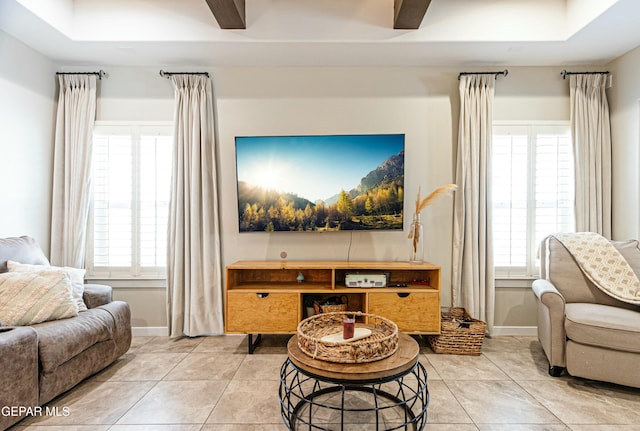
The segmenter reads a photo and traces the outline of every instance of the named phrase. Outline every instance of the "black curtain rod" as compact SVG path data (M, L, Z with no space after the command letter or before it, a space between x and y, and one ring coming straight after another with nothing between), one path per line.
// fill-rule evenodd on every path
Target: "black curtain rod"
M100 70L97 72L56 72L56 75L96 75L100 80L104 77L106 76L106 72L102 71L104 70Z
M577 75L596 74L607 74L607 75L611 72L607 71L603 71L583 72L568 72L567 70L563 70L560 74L565 80L567 75Z
M458 76L458 80L460 80L460 77L464 75L468 75L485 74L494 74L497 79L497 75L502 75L506 77L508 75L508 71L506 68L505 70L496 72L460 72Z
M161 69L159 73L161 77L168 78L173 75L187 74L190 75L203 75L209 78L209 73L207 72L166 72L162 70Z

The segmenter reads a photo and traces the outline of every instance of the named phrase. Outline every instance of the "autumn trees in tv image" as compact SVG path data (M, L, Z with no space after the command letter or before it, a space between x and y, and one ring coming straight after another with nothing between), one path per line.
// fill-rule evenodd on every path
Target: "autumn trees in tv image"
M392 181L383 183L364 191L354 189L349 192L342 190L336 195L324 201L313 202L291 193L284 193L242 183L238 184L239 208L239 232L272 231L328 231L351 230L390 230L403 228L403 204L404 198L403 177L397 177Z

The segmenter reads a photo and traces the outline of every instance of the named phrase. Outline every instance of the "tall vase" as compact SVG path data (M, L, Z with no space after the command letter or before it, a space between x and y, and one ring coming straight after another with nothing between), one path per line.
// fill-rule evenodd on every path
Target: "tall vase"
M410 253L409 262L415 264L420 264L424 262L424 231L420 213L418 213L413 215L413 220L410 226L410 232L409 236L410 240Z

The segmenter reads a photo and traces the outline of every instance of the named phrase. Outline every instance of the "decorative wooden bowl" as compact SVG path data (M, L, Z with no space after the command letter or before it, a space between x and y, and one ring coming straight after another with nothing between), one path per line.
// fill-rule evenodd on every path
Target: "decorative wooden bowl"
M363 363L377 361L392 355L398 349L398 329L395 323L381 316L359 312L333 312L319 314L306 318L298 324L297 331L298 346L304 353L316 359L340 363ZM347 342L342 341L338 342L322 341L324 336L342 332L342 324L344 317L356 317L356 328L367 328L371 330L371 335L365 338Z

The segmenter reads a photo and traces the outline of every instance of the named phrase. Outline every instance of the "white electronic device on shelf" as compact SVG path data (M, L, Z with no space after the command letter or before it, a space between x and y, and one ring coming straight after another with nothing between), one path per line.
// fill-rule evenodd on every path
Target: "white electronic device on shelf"
M379 287L386 287L386 278L385 274L346 274L345 279L345 285L348 287L370 288Z

